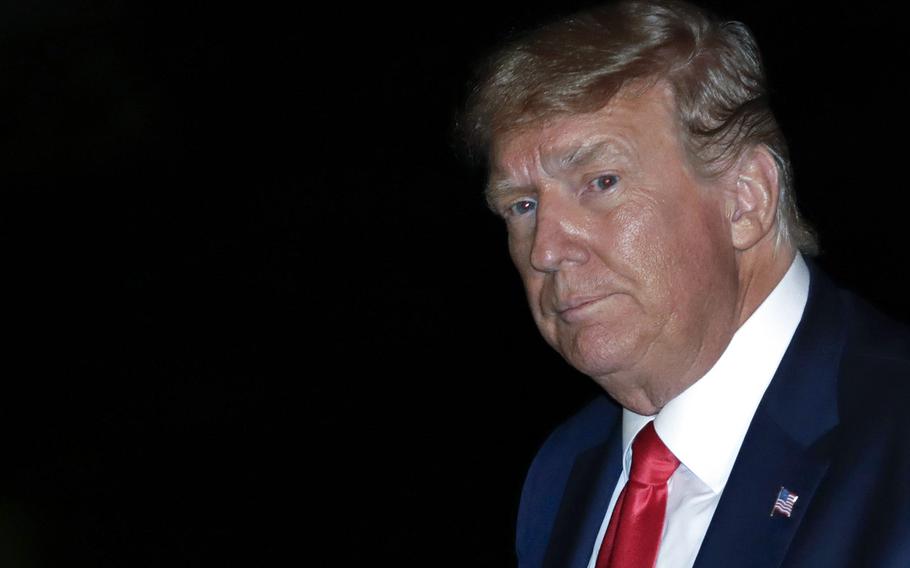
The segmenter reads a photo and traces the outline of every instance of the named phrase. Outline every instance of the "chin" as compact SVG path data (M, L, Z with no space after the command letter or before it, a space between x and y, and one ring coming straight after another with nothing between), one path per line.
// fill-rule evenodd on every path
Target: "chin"
M570 364L581 372L601 382L602 380L609 381L609 377L631 370L639 359L638 355L641 350L637 348L640 342L632 341L632 337L628 334L618 335L609 333L603 326L593 326L581 330L569 337L564 339L559 342L563 356Z
M659 413L663 405L656 405L646 398L638 396L618 396L612 393L604 387L613 399L624 408L642 416L652 416Z

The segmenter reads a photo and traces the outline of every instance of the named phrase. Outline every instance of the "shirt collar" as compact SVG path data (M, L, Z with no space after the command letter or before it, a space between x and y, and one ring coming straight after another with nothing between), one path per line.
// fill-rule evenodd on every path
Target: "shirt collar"
M788 271L771 293L735 333L726 349L712 368L689 388L665 405L656 416L642 416L628 410L623 411L623 440L624 454L623 467L628 478L631 465L631 444L638 432L651 420L655 420L655 429L664 443L687 468L717 494L723 490L757 407L779 364L801 319L808 295L809 271L801 255L797 254Z

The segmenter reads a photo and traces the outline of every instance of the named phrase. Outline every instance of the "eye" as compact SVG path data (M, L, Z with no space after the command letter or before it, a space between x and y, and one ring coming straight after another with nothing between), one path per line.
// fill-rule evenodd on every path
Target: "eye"
M519 201L518 201L508 207L506 211L507 216L522 216L534 211L537 205L534 200L524 199Z
M589 183L589 187L596 191L603 192L612 189L619 181L619 176L612 174L607 174L596 177L593 181Z

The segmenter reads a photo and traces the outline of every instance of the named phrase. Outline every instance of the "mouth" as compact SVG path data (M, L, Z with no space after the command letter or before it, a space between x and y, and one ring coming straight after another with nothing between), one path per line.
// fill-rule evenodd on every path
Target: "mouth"
M606 296L590 296L586 297L570 298L558 303L556 307L556 315L562 320L568 323L579 321L585 318L590 311L594 309L599 302L606 298Z

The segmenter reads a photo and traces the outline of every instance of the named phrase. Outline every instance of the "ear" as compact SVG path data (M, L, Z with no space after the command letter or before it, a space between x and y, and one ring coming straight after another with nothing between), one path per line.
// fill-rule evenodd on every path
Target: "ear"
M729 180L732 192L728 211L732 234L732 241L736 249L742 251L749 249L775 229L777 207L779 195L778 170L777 165L769 150L763 145L757 145L746 151L740 158Z

